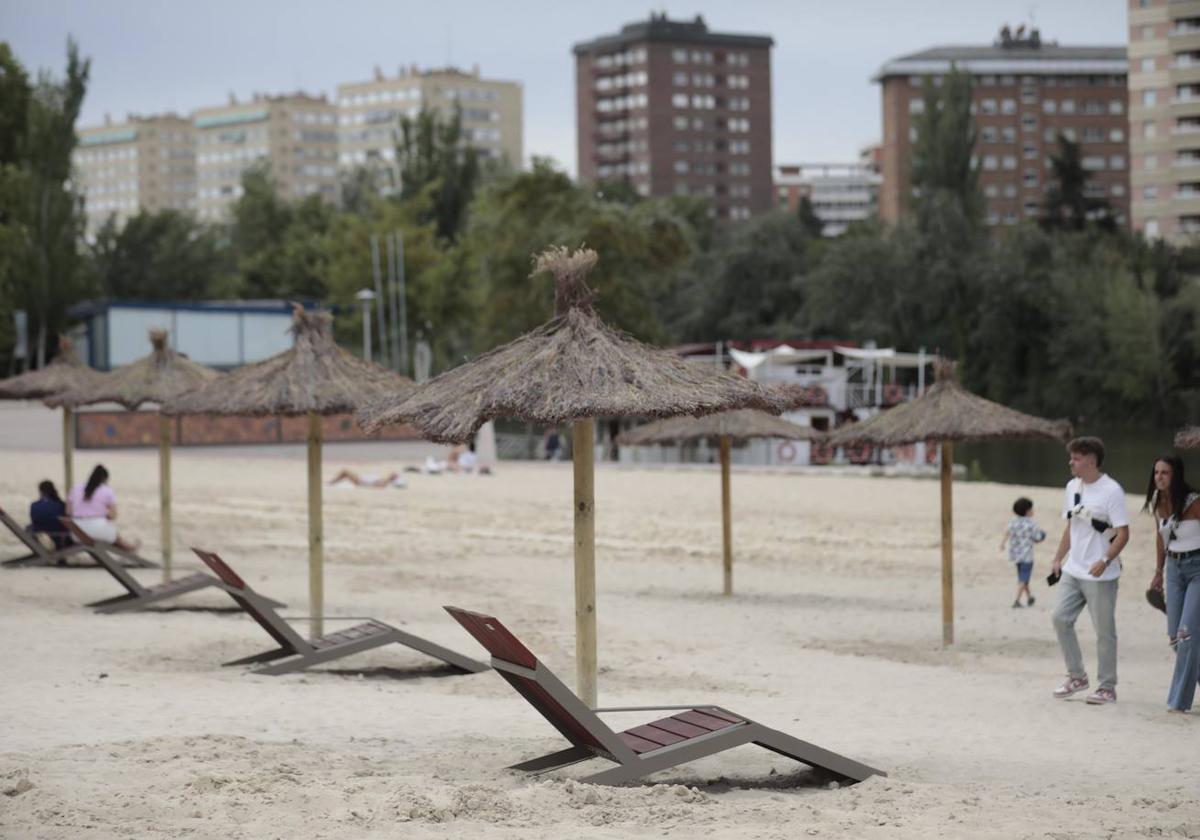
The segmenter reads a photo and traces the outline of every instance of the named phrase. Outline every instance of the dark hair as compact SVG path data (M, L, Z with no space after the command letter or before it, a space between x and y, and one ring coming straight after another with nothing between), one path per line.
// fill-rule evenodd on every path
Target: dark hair
M1024 516L1033 508L1033 502L1029 499L1025 497L1019 497L1014 503L1012 508L1014 513L1018 516Z
M49 480L42 480L38 486L39 493L42 497L57 501L61 501L57 490L53 482Z
M1105 455L1105 450L1103 442L1099 437L1084 437L1073 438L1067 445L1068 452L1095 456L1096 462L1096 466L1100 467L1103 463Z
M1182 517L1188 495L1196 491L1185 481L1185 470L1183 461L1179 456L1172 454L1167 454L1157 457L1153 462L1148 484L1146 498L1142 511L1151 511L1156 493L1156 487L1154 477L1154 467L1160 462L1166 463L1171 469L1171 482L1167 493L1171 506L1171 513L1177 517Z
M93 470L85 486L84 495L84 500L90 500L97 489L108 480L109 476L108 471L101 465L97 465Z

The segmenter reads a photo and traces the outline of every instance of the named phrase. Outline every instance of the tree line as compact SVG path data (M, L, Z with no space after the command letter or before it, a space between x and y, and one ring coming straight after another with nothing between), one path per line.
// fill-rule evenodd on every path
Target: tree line
M361 326L353 295L372 283L371 239L402 233L410 337L422 336L433 348L435 373L515 337L553 315L549 278L530 276L530 255L553 243L586 244L602 256L591 278L602 317L643 340L661 344L739 339L832 339L936 350L958 359L968 388L1023 410L1097 423L1195 421L1200 397L1200 249L1148 241L1123 229L1105 203L1088 197L1078 147L1061 137L1041 217L998 232L983 224L968 74L951 73L938 88L928 84L913 154L911 207L899 224L862 223L836 239L824 239L809 207L768 212L735 226L715 223L700 197L646 198L624 183L580 184L548 160L536 159L522 172L481 159L462 142L459 121L427 111L400 121L396 131L398 184L390 188L364 169L345 175L338 203L280 199L268 169L249 169L226 224L206 224L178 211L140 212L121 225L111 221L85 239L82 202L71 184L70 158L90 65L71 43L64 78L30 77L5 45L0 46L0 371L10 366L12 308L28 310L35 353L50 348L70 303L90 297L174 300L249 298L309 298L339 307L337 335L348 348L357 349Z

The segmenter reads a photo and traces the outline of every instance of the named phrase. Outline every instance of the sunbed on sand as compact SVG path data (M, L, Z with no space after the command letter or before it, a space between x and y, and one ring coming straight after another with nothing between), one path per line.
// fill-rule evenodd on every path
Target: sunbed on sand
M487 665L374 619L365 619L364 623L310 640L305 639L272 608L278 606L251 591L236 573L216 553L192 549L226 585L225 590L281 647L225 663L226 666L272 662L282 658L282 662L254 670L255 674L278 675L305 669L311 666L392 643L398 643L440 660L464 672L473 673L488 670ZM326 617L326 621L338 619Z
M48 549L38 540L37 536L29 532L0 507L0 522L29 550L28 554L0 561L0 565L11 568L20 567L63 564L68 557L76 554L86 552L86 547L77 543L71 543L55 549Z
M94 540L67 516L60 519L72 537L87 549L101 567L110 573L127 592L121 595L85 604L102 613L109 613L140 609L155 603L201 589L212 587L228 590L227 585L213 576L200 572L156 585L144 586L125 569L117 558L123 555L137 557L110 544ZM271 601L277 606L285 605Z
M616 762L618 766L583 778L586 783L620 784L655 772L751 743L856 782L885 773L712 705L610 708L590 709L494 617L447 606L446 610L492 654L491 666L571 743L572 747L515 765L509 768L536 773L564 767L597 757ZM669 711L674 714L617 733L601 720L597 712Z

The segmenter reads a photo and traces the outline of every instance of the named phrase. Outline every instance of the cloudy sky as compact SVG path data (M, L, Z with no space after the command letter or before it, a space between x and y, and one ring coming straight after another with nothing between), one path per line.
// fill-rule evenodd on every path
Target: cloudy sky
M397 0L0 0L0 37L9 41L26 68L62 71L67 35L73 35L94 64L82 125L123 118L126 113L184 112L257 91L275 93L300 89L332 95L338 83L369 79L376 64L391 76L399 65L480 67L485 76L522 82L525 96L526 155L550 156L574 174L575 148L572 44L618 30L656 10L689 20L700 12L712 30L773 36L774 149L777 163L852 160L862 146L879 140L879 93L870 76L889 58L935 45L991 42L1002 23L1035 22L1045 38L1075 45L1120 44L1126 41L1126 0L738 0L668 2L548 0L442 0L438 2Z

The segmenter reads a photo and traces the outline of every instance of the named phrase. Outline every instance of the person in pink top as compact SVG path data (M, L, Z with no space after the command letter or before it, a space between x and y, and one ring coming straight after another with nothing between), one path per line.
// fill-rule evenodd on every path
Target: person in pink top
M121 539L115 523L117 513L115 493L107 482L109 477L108 471L101 465L96 465L86 483L76 484L69 492L67 502L67 513L85 533L96 540L110 543L128 551L136 551L140 544Z

